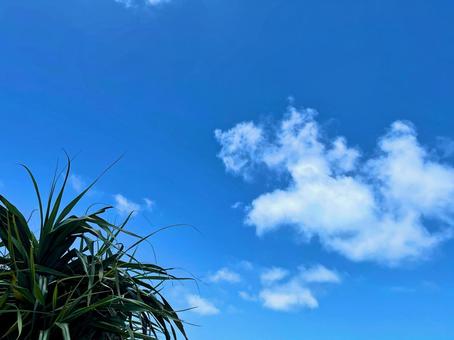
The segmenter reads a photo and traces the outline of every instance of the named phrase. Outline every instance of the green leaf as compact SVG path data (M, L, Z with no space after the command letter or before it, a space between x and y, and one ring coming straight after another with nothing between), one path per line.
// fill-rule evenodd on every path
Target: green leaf
M16 339L19 339L22 333L23 324L21 311L18 308L17 311L17 329L18 335Z
M65 340L71 340L71 338L69 328L67 323L56 323L57 326L61 329L63 338Z
M0 310L2 310L6 303L8 299L10 292L9 287L5 292L0 298Z
M53 291L52 300L52 305L53 309L55 309L57 305L58 297L58 283L56 283Z
M119 226L109 222L102 216L111 208L106 206L81 216L71 212L81 198L80 193L62 209L65 189L69 174L70 163L69 159L62 186L57 190L58 176L56 171L47 202L47 210L43 211L41 194L36 180L28 169L39 202L42 227L39 240L36 239L22 213L4 197L0 195L0 246L4 252L0 252L0 312L2 339L11 340L18 338L47 340L53 337L68 339L92 339L101 337L108 339L126 338L131 339L175 339L179 336L187 340L182 320L160 293L164 282L185 279L172 276L172 268L163 268L155 264L140 261L134 256L138 246L149 243L148 239L159 230L143 237L127 230L125 225L131 220L129 215ZM131 245L122 243L124 235ZM96 183L98 177L86 190ZM55 202L52 196L57 191Z
M46 329L48 330L42 330L40 331L38 340L47 340L49 339L50 329Z
M44 223L43 214L43 209L41 197L38 185L32 173L28 167L27 166L22 164L21 166L25 168L31 179L37 196L39 207L40 218L41 230L42 228Z

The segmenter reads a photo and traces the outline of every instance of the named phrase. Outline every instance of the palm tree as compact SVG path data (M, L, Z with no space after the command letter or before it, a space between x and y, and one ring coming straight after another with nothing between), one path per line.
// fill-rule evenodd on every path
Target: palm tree
M99 178L66 205L62 206L63 196L70 172L71 163L69 159L61 185L58 189L58 176L54 176L47 202L42 201L38 185L31 171L24 166L30 176L37 196L39 208L40 233L36 236L30 229L29 222L17 208L0 194L0 338L5 339L166 339L187 338L183 322L161 293L164 281L180 280L156 264L139 262L135 256L135 247L152 235L141 237L126 230L125 226L131 215L120 225L111 224L101 216L112 207L106 206L96 211L79 216L72 213L75 206L92 187ZM117 240L122 232L137 239L131 246L126 247Z

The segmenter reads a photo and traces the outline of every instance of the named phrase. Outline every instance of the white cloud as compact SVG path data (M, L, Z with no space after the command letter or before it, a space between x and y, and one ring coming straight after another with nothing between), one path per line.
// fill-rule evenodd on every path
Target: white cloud
M155 203L154 201L148 198L144 198L145 207L150 210L154 208Z
M450 138L446 137L437 137L437 148L439 152L443 158L448 158L453 156L454 154L454 140Z
M236 202L231 205L232 210L233 209L238 209L242 207L243 205L243 203L239 201Z
M170 2L170 0L145 0L145 2L149 5L153 6L161 4Z
M115 2L123 5L128 8L133 6L134 2L133 0L114 0Z
M257 293L252 293L243 289L238 292L240 298L249 302L260 302L266 308L284 312L291 311L303 308L310 309L318 308L319 303L312 289L323 284L337 284L341 282L341 279L337 272L329 269L320 264L307 268L302 266L293 274L287 269L275 266L264 270L260 276L261 287Z
M137 212L141 210L141 206L137 203L131 201L124 196L120 194L117 194L113 196L116 202L115 207L121 215L122 214L126 215L132 212Z
M170 2L170 0L113 0L116 2L123 5L128 8L138 6L140 5L155 6L166 3Z
M257 301L257 297L254 295L248 292L244 291L239 291L239 293L238 293L241 298L246 301Z
M292 280L284 284L275 286L261 290L259 295L264 307L279 311L289 311L300 307L313 309L318 307L318 302L309 289L305 287L299 282L296 280Z
M249 169L253 163L253 161L258 155L260 145L263 140L263 130L251 122L244 122L237 125L229 131L223 132L219 129L215 130L215 137L223 147L219 153L218 156L224 163L226 170L234 174L240 174L247 179L249 174Z
M221 282L237 283L241 281L241 276L237 273L225 267L220 269L215 273L209 277L209 280L216 283Z
M273 267L268 269L267 269L261 274L260 279L263 285L264 284L271 284L279 281L283 279L288 276L289 273L288 270L278 267Z
M259 164L271 171L288 173L290 180L288 185L262 194L252 201L246 217L246 223L255 227L259 236L287 225L293 226L297 232L307 237L317 236L325 248L338 252L354 261L369 260L394 265L403 261L423 258L436 246L450 235L453 223L454 195L454 167L435 160L418 141L415 129L409 122L395 121L387 133L379 139L377 154L369 159L362 157L358 149L348 146L345 137L326 138L315 119L316 112L311 109L300 110L290 107L286 116L278 127L271 132L250 122L242 123L227 131L216 130L215 135L221 146L218 156L222 159L228 171L249 178ZM428 228L429 220L436 223L436 228Z
M138 203L132 201L127 198L121 194L118 194L114 195L115 203L116 201L115 207L121 215L126 215L132 212L136 213L145 209L149 210L149 211L153 210L154 207L156 203L152 200L148 198L143 198L143 203L142 205Z
M80 192L84 190L86 186L86 184L80 176L73 174L71 174L69 178L69 182L73 190L77 192Z
M243 260L238 263L240 264L238 264L241 269L247 270L249 271L254 269L254 265L249 261L245 260Z
M212 303L206 299L201 297L198 295L191 294L186 297L188 305L195 308L192 311L198 314L206 316L209 315L215 315L220 313L220 310Z
M307 269L303 267L301 269L301 276L303 281L313 283L340 283L341 279L339 275L334 271L328 269L322 265L317 265Z

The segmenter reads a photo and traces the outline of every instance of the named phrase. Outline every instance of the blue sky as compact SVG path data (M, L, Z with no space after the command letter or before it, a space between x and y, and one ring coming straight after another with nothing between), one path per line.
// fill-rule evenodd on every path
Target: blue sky
M178 307L199 306L182 317L201 327L188 327L192 340L264 339L454 339L453 308L454 149L453 134L454 37L453 4L449 1L364 1L186 0L117 2L113 0L27 1L3 0L0 5L0 107L3 147L0 163L0 190L26 212L35 208L30 182L17 163L27 163L45 186L63 149L76 156L71 184L73 195L124 152L124 157L102 180L84 203L103 202L118 207L109 217L116 220L132 209L138 210L130 228L144 234L156 227L185 222L198 228L177 228L160 233L153 240L159 264L178 267L183 276L188 272L199 278L199 285L168 286L168 293ZM151 249L144 247L139 256L153 260Z

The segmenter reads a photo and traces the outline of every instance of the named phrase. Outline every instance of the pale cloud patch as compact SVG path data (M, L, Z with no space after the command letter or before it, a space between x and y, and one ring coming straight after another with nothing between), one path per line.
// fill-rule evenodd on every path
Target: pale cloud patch
M237 273L225 267L220 269L209 277L209 281L216 283L220 282L237 283L241 281L241 276Z
M133 212L137 212L141 210L141 206L139 204L132 201L120 194L116 194L115 196L114 194L115 203L115 207L119 213L125 215L129 214Z
M258 300L258 297L246 291L239 291L239 295L243 300L251 302L254 302Z
M145 0L145 1L148 5L155 6L161 4L167 3L171 1L169 0Z
M394 122L386 134L379 139L377 154L367 159L357 148L349 146L345 137L327 138L315 119L316 111L312 109L298 110L291 106L279 125L266 129L252 122L240 123L228 131L215 130L215 135L222 148L218 155L223 161L227 171L250 179L258 166L264 167L273 173L287 173L290 179L288 184L262 194L252 201L247 212L246 223L256 228L257 235L261 236L286 225L291 226L300 234L308 238L315 236L326 249L337 252L354 261L374 261L396 266L404 261L424 258L441 242L451 236L454 219L454 168L433 158L424 146L419 143L415 129L411 123L403 121ZM427 220L436 221L437 228L429 229Z
M140 211L146 210L151 211L154 209L156 202L148 198L143 198L143 204L140 204L129 199L121 194L115 194L114 197L115 203L115 207L119 213L123 215L127 215L132 212L136 213Z
M144 198L143 200L145 204L145 207L150 210L152 210L154 208L155 204L156 203L152 200L148 198Z
M254 265L249 261L245 260L243 260L239 262L238 266L242 269L249 271L254 269Z
M431 291L439 291L441 289L440 285L435 282L427 280L425 280L421 282L421 284L422 288Z
M453 156L454 154L454 140L450 138L446 137L437 137L437 148L440 152L442 157L444 158L448 158Z
M319 303L314 291L322 285L339 284L342 280L335 270L331 270L320 264L315 265L307 268L302 266L292 273L290 270L281 267L275 266L263 270L260 275L260 287L257 293L251 293L250 289L246 290L240 290L238 293L239 297L245 301L261 303L263 307L278 311L287 312L302 309L314 309L319 307Z
M186 296L187 303L192 307L193 307L192 311L196 313L204 316L215 315L220 313L220 311L213 303L206 299L201 297L202 296L191 294L190 294Z
M261 290L259 295L264 307L279 311L289 311L300 308L305 308L314 309L319 306L318 302L309 289L305 287L297 280L292 280L286 283Z
M132 6L134 2L131 0L114 0L115 2L123 5L128 8L128 7L132 7Z
M303 267L300 268L301 274L300 274L303 281L311 283L341 283L341 278L337 272L329 269L322 265L317 265L307 269Z
M260 146L263 141L263 130L251 122L243 122L245 123L240 123L230 130L224 132L219 129L215 130L215 137L223 147L219 153L218 156L224 163L226 170L234 174L239 174L248 179L250 167L254 164L254 159L259 156Z
M147 6L155 6L170 2L170 0L114 0L115 2L120 4L128 8L144 5Z
M85 182L82 178L81 176L75 174L71 174L69 178L69 182L71 187L74 191L79 192L83 191L86 187L86 183Z
M267 269L260 275L260 279L262 283L263 284L267 284L267 285L280 281L289 275L289 271L283 268L279 267L273 267L268 269Z
M242 207L243 207L244 204L242 202L238 201L234 203L231 206L232 209L238 209Z

